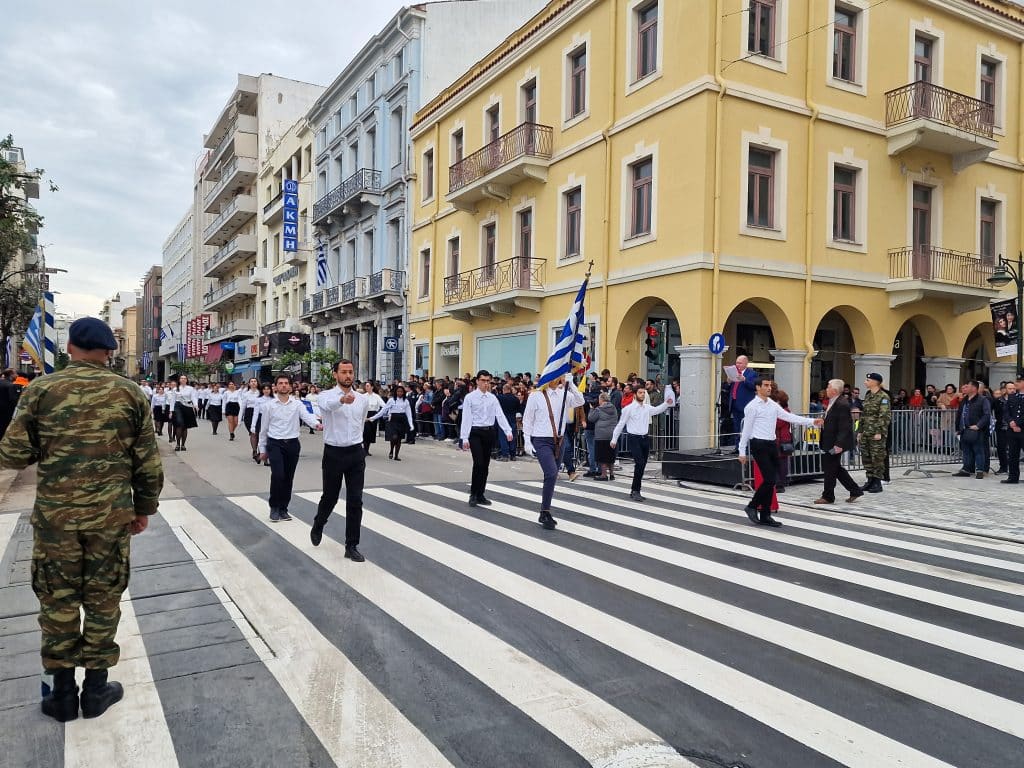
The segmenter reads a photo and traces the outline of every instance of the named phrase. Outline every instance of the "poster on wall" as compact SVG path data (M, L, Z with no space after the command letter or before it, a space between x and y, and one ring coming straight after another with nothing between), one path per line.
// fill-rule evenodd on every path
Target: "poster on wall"
M994 335L997 357L1006 357L1016 355L1018 347L1020 330L1018 319L1019 315L1016 299L1008 299L992 302L990 306L994 331Z

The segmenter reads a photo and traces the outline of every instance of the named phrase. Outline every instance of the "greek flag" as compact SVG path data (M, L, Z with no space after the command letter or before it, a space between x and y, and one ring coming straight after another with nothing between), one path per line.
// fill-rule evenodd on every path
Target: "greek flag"
M143 353L141 359L141 370L144 372L148 370L150 364L151 358L151 353L147 351Z
M186 344L182 343L177 344L177 356L179 361L184 361L186 357Z
M584 302L589 280L589 276L581 286L565 324L541 375L537 382L537 388L545 387L561 376L573 373L584 365L584 337L580 329L585 326L584 313Z
M25 335L23 343L23 348L31 357L36 367L45 374L53 373L56 353L56 337L54 322L53 294L49 292L44 292L43 299L36 308Z
M326 254L326 245L323 240L319 240L317 245L316 266L316 284L317 288L323 287L327 284L328 276L328 266Z
M175 336L172 326L169 325L165 327L161 327L160 334L160 341L164 341L168 336L173 337Z
M15 362L14 342L11 336L6 336L5 357L5 367L12 368L16 367Z

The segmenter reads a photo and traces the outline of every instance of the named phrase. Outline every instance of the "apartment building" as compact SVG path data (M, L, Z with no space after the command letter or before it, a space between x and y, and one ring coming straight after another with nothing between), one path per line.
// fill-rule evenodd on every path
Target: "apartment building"
M543 0L457 0L443 3L426 3L405 7L363 47L311 108L308 117L315 139L314 203L311 209L315 240L322 244L327 258L325 281L307 280L309 295L303 303L302 320L312 328L314 346L333 349L354 360L359 378L395 378L409 370L402 355L406 309L405 301L408 230L408 189L413 171L408 160L408 126L415 111L544 5Z
M201 170L202 212L213 219L204 224L200 241L204 254L200 270L205 286L201 302L203 314L217 314L205 336L206 343L215 349L210 360L217 359L223 342L253 341L260 333L257 299L257 285L250 281L250 271L257 266L258 229L261 225L260 193L256 183L261 163L296 120L305 114L323 91L323 87L268 74L254 75L239 74L236 86L203 141L207 152Z
M682 379L682 435L710 434L721 359L707 349L711 333L724 332L729 348L724 362L743 352L788 391L795 409L806 407L809 391L835 376L859 382L868 371L879 371L893 388L957 382L970 373L1008 379L1013 363L995 357L989 302L1001 294L987 283L1000 256L1020 243L1021 174L1019 100L1024 24L1017 6L988 0L725 0L688 4L653 0L561 0L548 6L418 112L411 127L416 175L412 193L410 319L414 367L440 375L486 368L539 371L591 261L594 269L586 307L594 367ZM667 357L653 362L644 353L649 326L663 327Z
M159 358L159 379L165 379L170 375L172 363L181 363L185 360L179 357L179 343L185 343L186 322L191 319L198 304L196 285L202 281L195 278L198 246L197 233L201 226L200 214L192 204L186 211L164 243L162 249L162 291L160 329L157 334Z
M139 367L143 376L150 376L163 381L164 375L159 366L160 332L162 324L162 265L153 265L142 278L142 297L139 317L140 329L139 356L146 364Z

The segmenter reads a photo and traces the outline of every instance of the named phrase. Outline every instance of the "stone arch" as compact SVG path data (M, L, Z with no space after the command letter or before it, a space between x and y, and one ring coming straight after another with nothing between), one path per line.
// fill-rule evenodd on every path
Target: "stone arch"
M951 349L946 331L938 321L929 315L915 314L904 318L894 334L892 351L895 356L891 369L891 382L894 392L899 388L904 388L910 391L916 387L924 388L930 374L934 378L936 361L949 359ZM934 370L930 373L925 358L930 360Z
M984 381L989 381L989 368L999 360L996 356L994 327L991 322L981 322L968 331L960 355L964 360L964 371L967 379L980 379Z
M876 330L871 321L863 311L851 305L840 305L824 311L816 321L815 328L819 328L830 314L838 315L843 321L849 330L852 342L850 353L869 354L881 351L877 349Z
M661 375L662 379L679 376L679 359L674 347L684 343L685 334L683 326L672 302L659 296L648 295L636 300L625 312L615 326L614 343L607 366L615 376L622 378L632 371L642 375ZM664 341L665 355L664 366L659 366L645 357L645 329L649 322L665 321L668 331Z
M763 296L749 296L735 304L726 316L726 326L730 326L730 321L737 312L749 312L752 307L764 317L771 329L774 347L780 349L793 349L797 343L793 325L787 313L775 302ZM729 333L725 334L731 344L736 344L736 339L729 339Z
M813 342L816 353L810 364L809 379L810 392L815 393L825 389L829 380L838 378L851 383L857 380L856 354L873 354L876 349L874 330L868 318L860 309L847 305L841 305L827 310L818 318L813 335Z

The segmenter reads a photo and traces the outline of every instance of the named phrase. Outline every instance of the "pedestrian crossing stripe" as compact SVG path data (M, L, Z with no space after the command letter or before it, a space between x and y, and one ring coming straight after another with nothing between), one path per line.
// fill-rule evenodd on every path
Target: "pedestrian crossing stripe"
M343 503L330 521L320 548L308 541L318 493L298 493L291 523L270 524L264 499L254 496L163 501L152 526L158 536L168 532L251 648L245 669L266 671L289 711L275 712L281 723L299 722L309 733L254 727L240 709L244 739L232 738L228 688L204 689L202 674L171 680L156 637L135 618L136 594L127 593L119 635L124 657L115 674L127 683L130 705L105 714L101 736L89 720L64 727L63 765L245 765L282 764L281 746L290 739L304 746L290 761L319 766L599 766L603 768L704 765L916 767L1014 764L1024 746L1023 548L937 538L927 551L913 528L879 527L870 541L856 535L861 522L792 512L785 528L770 532L748 525L735 504L658 488L644 505L629 501L618 487L601 495L575 487L554 533L536 526L537 482L491 483L492 507L469 509L462 486L428 485L366 488L362 565L343 559ZM201 758L190 752L189 730L217 721L218 707L229 731L206 735ZM166 575L166 595L145 598L151 602L174 598L177 581Z

